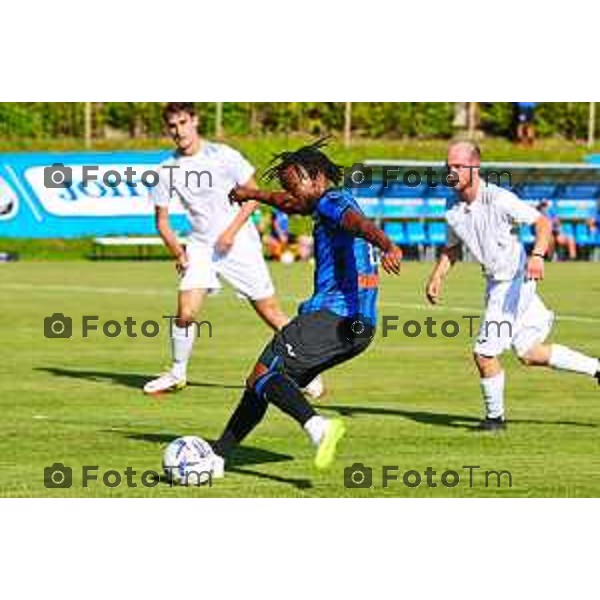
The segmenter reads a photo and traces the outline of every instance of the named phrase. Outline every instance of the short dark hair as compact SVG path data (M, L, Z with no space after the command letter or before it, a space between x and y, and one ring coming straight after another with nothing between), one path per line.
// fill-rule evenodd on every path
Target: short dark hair
M192 117L196 116L196 110L193 102L168 102L163 110L163 120L166 121L169 116L175 114L183 112L186 113Z
M291 166L297 170L304 169L311 179L315 179L319 173L324 174L327 179L336 185L339 184L343 177L343 167L333 162L321 149L327 146L328 137L324 137L309 145L302 147L295 151L291 152L283 152L274 156L270 164L263 177L267 182L278 178L281 182L281 177L286 169Z

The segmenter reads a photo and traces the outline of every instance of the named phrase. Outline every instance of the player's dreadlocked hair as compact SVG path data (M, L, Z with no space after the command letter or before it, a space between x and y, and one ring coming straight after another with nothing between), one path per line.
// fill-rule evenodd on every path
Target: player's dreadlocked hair
M328 136L316 140L313 144L304 146L293 152L283 152L274 156L263 176L264 181L271 181L275 179L281 180L281 176L286 169L291 166L297 170L304 169L311 179L316 178L319 173L323 173L329 181L337 185L342 181L343 177L344 168L331 160L321 149L327 146Z

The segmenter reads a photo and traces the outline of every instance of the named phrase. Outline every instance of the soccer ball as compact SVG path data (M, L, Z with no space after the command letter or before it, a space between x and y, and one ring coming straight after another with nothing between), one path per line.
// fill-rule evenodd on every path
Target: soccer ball
M214 465L215 455L210 445L199 437L187 436L175 440L168 445L163 456L163 468L168 481L173 484L187 486L187 485L198 486L211 481Z

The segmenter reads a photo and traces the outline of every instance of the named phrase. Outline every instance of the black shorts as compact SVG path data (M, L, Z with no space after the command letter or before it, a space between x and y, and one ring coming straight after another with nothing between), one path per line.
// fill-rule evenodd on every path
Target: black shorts
M301 387L308 385L317 375L362 353L368 348L375 334L375 328L366 322L361 315L349 318L344 318L326 310L297 316L281 331L277 333L262 353L259 362L270 369L276 368L283 371Z

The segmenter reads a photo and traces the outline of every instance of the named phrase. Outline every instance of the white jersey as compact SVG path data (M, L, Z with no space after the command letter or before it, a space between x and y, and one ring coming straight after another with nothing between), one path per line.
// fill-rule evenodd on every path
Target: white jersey
M150 199L156 206L167 207L174 196L178 197L186 210L192 229L190 238L194 241L213 246L221 233L232 223L240 208L229 203L228 194L237 185L246 184L255 173L255 169L239 152L223 144L203 142L201 148L197 154L190 156L175 154L161 165L159 169L160 179L158 185L150 190ZM257 242L258 236L255 226L248 220L236 236L236 242Z
M492 184L487 184L481 179L478 195L472 203L458 202L446 212L446 220L449 226L448 247L464 243L473 256L482 266L487 277L496 281L511 281L525 266L525 250L519 239L518 224L534 224L541 215L538 211L525 203L511 192Z

